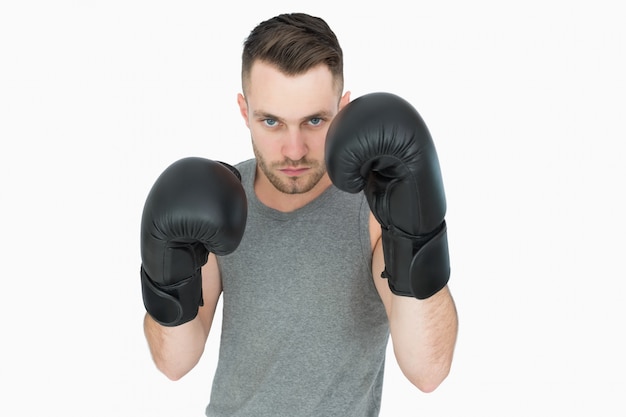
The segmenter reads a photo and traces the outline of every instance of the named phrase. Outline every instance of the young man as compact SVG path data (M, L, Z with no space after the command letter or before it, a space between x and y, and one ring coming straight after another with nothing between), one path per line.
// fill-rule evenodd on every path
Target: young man
M145 332L156 366L172 381L181 378L199 362L211 327L219 296L223 296L223 323L220 352L206 416L378 416L380 406L386 347L390 334L396 359L405 376L423 392L433 391L449 374L457 333L457 313L447 285L449 270L443 216L445 205L436 158L428 133L406 103L384 94L351 103L349 92L343 93L343 56L335 35L322 19L304 14L284 14L260 23L245 41L242 62L243 93L237 98L241 114L250 131L255 158L233 166L193 157L175 163L157 180L146 202L142 223L142 282L146 309ZM405 154L408 142L420 128L423 139L417 140L422 160ZM395 155L380 155L381 150L396 147ZM396 133L407 126L411 132L403 138ZM344 118L328 131L338 112ZM424 173L416 179L404 167Z

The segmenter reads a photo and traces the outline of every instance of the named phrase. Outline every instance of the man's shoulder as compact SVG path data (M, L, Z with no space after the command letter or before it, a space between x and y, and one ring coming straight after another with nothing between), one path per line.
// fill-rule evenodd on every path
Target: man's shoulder
M235 165L235 167L240 173L242 177L242 178L246 178L250 175L254 173L256 168L256 160L255 158L251 158L240 162Z
M244 168L250 166L255 166L256 164L256 159L254 158L249 158L251 159L244 160L237 163L236 163L235 167L240 168Z

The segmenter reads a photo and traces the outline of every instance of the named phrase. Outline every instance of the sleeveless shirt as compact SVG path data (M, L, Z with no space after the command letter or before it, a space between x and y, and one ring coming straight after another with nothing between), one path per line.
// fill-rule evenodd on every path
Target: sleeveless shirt
M310 204L292 212L281 212L267 207L258 200L253 187L257 160L251 159L237 165L248 200L248 216L244 236L235 253L217 258L223 286L223 312L219 356L206 415L210 417L353 416L379 416L386 349L389 336L388 322L384 307L374 285L371 269L372 254L368 228L369 208L363 193L353 194L343 192L332 185Z

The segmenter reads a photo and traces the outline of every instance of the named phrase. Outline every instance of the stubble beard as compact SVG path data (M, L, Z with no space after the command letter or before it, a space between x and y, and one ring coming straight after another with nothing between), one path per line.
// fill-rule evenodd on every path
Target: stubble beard
M253 144L253 151L259 167L264 174L273 186L279 191L286 194L302 194L311 191L319 182L326 173L326 169L325 165L319 161L309 160L305 158L295 161L287 158L280 162L267 162ZM288 167L296 168L301 166L309 168L309 172L304 176L292 177L282 177L276 174L276 170L289 166Z

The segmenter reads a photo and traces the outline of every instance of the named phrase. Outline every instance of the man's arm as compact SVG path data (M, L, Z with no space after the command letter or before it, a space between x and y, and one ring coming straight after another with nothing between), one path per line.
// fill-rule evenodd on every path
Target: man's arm
M234 167L224 163L203 158L191 157L181 159L170 165L157 179L146 198L141 223L141 251L142 261L140 272L143 302L147 313L144 322L144 329L151 353L157 367L170 379L178 380L196 365L202 355L222 288L215 256L231 254L238 246L243 236L247 217L247 201L239 173Z
M386 280L381 278L384 267L384 261L380 225L372 214L370 218L370 234L373 250L372 270L374 282L384 304L389 319L391 336L395 356L400 368L409 381L424 392L431 392L436 389L449 373L451 367L458 329L458 319L455 304L447 286L429 298L422 300L416 298L393 295Z
M401 97L387 93L372 93L360 97L344 106L331 122L326 139L325 158L329 176L338 188L351 193L363 191L371 210L370 229L373 254L373 273L376 285L387 310L396 358L405 375L420 389L427 392L434 390L448 375L457 334L457 318L455 308L447 285L450 273L447 233L445 218L446 202L438 156L428 128L415 108Z
M148 313L144 316L144 330L153 360L158 369L171 380L178 380L188 373L199 361L203 353L213 320L216 308L222 289L219 273L215 256L210 254L207 262L202 269L202 288L204 305L199 307L198 314L193 320L175 327L163 326L155 321Z

